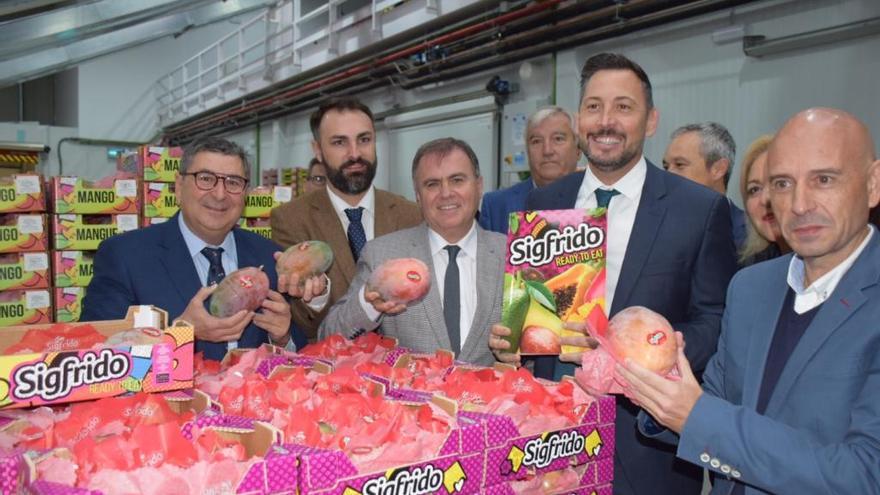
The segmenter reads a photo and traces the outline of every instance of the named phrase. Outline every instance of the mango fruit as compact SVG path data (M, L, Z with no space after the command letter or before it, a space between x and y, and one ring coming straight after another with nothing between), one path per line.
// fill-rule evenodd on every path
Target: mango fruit
M428 266L420 260L413 258L399 258L388 260L379 265L372 273L366 285L366 290L378 292L383 301L406 304L422 298L430 290L430 276Z
M523 326L524 321L528 310L530 299L526 284L523 280L523 276L522 272L517 272L516 275L505 274L504 279L501 324L510 330L510 335L504 338L510 345L509 351L515 352L519 349Z
M297 275L302 285L308 277L320 275L329 269L334 259L332 251L328 243L317 240L308 240L291 246L285 250L276 262L276 271L279 276L284 275L290 276Z
M520 345L520 353L525 354L557 354L561 351L562 320L553 312L542 305L530 296L528 309L522 325L523 330Z
M219 318L223 318L231 316L242 310L253 311L259 308L268 295L269 287L269 278L261 268L253 267L247 267L235 271L225 277L219 284L211 296L209 308L210 314Z

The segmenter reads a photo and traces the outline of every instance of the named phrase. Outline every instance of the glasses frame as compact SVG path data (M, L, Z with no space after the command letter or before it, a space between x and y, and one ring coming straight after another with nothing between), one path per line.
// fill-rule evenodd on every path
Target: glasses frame
M244 193L247 189L250 181L244 177L236 175L225 175L206 170L202 170L194 172L189 172L179 173L183 176L193 176L195 186L200 190L205 191L211 191L215 189L220 181L222 181L224 189L228 194L238 195ZM231 178L245 181L241 191L232 191L228 188L227 179ZM205 188L201 186L197 176L203 174L214 178L214 184L209 188Z
M328 179L326 175L315 175L307 178L308 181L317 184L322 185L327 183Z

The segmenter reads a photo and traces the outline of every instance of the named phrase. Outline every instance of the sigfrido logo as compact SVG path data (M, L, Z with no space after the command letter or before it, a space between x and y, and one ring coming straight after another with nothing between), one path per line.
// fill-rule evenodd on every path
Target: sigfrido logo
M18 367L13 374L13 386L10 393L13 398L20 401L36 398L49 401L68 396L74 389L82 386L105 382L127 377L131 368L129 355L115 352L111 349L103 349L97 352L89 351L81 355L69 355L64 357L57 363L51 366L42 361Z

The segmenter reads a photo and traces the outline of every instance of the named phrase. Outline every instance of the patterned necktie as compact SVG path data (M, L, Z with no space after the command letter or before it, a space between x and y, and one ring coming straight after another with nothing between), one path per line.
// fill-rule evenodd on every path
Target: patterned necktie
M214 284L219 284L225 276L225 272L222 263L222 258L223 248L215 248L205 247L200 251L208 260L210 264L206 282L206 286L210 286ZM196 343L195 352L203 352L204 357L208 359L222 360L226 353L228 348L226 343L220 342L210 342L197 339ZM206 308L209 303L210 298L206 302Z
M345 209L345 213L350 222L347 230L347 234L351 251L355 261L357 261L361 251L366 242L366 235L361 220L364 207L353 208Z
M443 303L444 317L451 344L451 348L456 357L460 354L461 348L460 321L460 293L459 270L456 259L460 247L453 245L449 245L444 248L448 253L449 259L445 275L444 284L444 294Z
M595 191L597 202L597 207L603 208L608 208L611 198L621 193L615 189L608 190L600 188L597 188Z

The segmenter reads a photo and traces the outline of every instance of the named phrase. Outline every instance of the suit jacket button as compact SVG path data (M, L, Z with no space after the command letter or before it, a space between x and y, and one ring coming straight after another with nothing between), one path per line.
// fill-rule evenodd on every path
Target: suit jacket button
M706 463L708 463L709 462L711 458L709 454L705 452L701 454L699 458L701 462Z
M741 477L741 472L735 469L732 469L730 474L733 478L737 478L737 479Z
M731 468L730 466L726 464L722 464L720 468L720 470L724 475L730 474L731 470Z
M719 459L717 458L712 458L709 463L712 468L717 469L720 467L721 463Z

